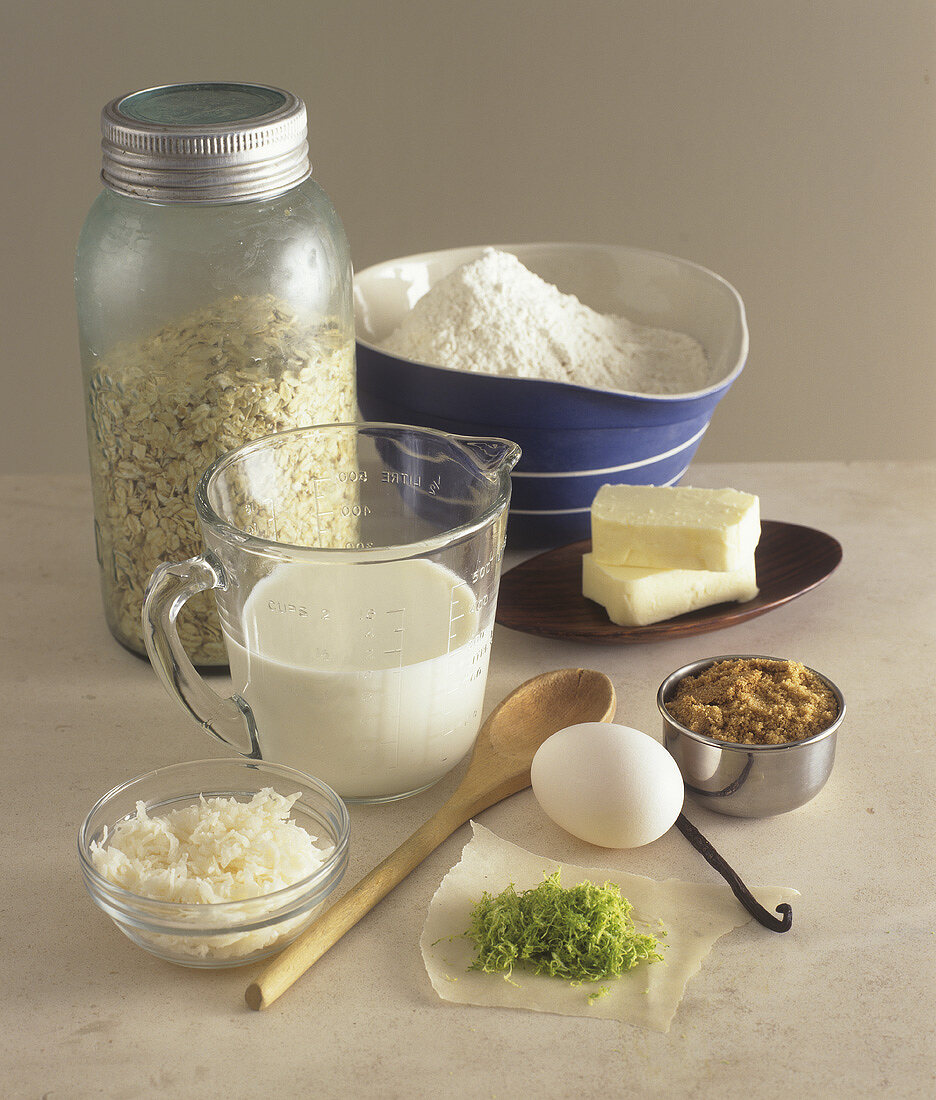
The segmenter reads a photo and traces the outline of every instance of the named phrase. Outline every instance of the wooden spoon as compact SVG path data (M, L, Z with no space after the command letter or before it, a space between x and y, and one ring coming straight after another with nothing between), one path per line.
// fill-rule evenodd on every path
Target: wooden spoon
M531 785L530 769L534 753L547 737L571 724L594 721L611 722L616 704L613 685L606 675L589 669L562 669L538 675L519 686L496 707L482 726L466 774L452 795L428 821L324 913L289 946L247 988L245 998L249 1007L257 1011L268 1006L449 836L478 812Z

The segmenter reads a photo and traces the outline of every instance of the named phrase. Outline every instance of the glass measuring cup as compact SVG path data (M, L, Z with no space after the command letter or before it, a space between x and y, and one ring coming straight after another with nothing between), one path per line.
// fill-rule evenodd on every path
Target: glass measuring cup
M169 691L205 730L245 756L284 763L322 779L348 801L387 801L411 795L439 780L472 748L480 724L510 492L510 473L521 451L506 440L458 437L432 430L380 424L341 424L294 429L247 444L216 461L201 478L194 501L206 551L186 561L161 565L151 576L144 604L142 632L153 667ZM180 642L175 621L187 598L214 589L235 693L221 697L197 673Z

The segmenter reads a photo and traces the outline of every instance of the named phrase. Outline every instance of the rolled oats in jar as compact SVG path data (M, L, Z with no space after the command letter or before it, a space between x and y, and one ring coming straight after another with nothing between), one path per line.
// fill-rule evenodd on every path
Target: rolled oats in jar
M197 479L215 459L246 441L298 426L356 420L350 259L344 231L327 195L310 176L305 108L297 96L266 86L208 83L155 88L115 99L102 112L105 188L89 212L77 249L76 283L94 509L94 530L107 623L117 640L143 654L141 619L143 596L150 574L160 562L194 555L202 549L193 504ZM226 663L213 597L191 599L179 620L180 633L194 664Z

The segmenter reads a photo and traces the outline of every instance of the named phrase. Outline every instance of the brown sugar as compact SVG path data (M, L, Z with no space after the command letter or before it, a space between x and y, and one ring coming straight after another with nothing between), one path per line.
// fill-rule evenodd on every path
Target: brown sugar
M763 658L734 658L717 662L699 674L680 681L674 698L665 706L673 718L692 731L717 740L758 745L783 744L808 738L829 727L839 714L836 695L822 678L800 663Z

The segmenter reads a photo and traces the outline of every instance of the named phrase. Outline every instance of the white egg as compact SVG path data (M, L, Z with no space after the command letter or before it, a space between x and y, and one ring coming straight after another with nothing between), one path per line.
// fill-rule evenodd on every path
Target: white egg
M548 738L536 752L531 766L532 788L541 808L555 823L579 839L608 848L638 847L657 839L672 826L681 810L684 797L684 783L675 760L657 740L633 728L613 723L585 723L566 727Z

